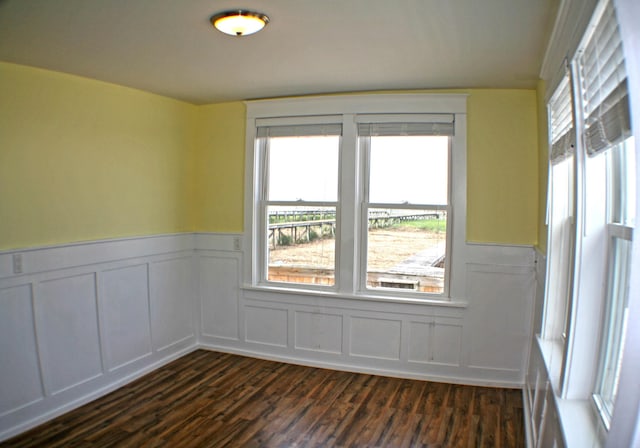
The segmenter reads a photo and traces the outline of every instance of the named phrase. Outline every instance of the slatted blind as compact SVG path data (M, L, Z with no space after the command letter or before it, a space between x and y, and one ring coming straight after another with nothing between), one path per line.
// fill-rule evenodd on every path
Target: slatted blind
M613 5L610 0L604 7L601 18L578 59L583 111L585 119L584 140L588 155L594 155L622 141L631 135L629 102L628 97L627 79L621 38Z
M379 136L454 136L454 114L414 114L380 115L372 114L370 115L360 115L355 118L358 124L358 135L362 137Z
M266 126L258 127L257 132L258 138L275 137L291 137L314 136L338 136L342 134L342 124L301 124L299 125L286 125Z
M573 124L573 111L571 89L570 75L567 73L560 84L551 99L548 106L551 149L549 158L552 163L558 163L574 153L575 141L575 128Z

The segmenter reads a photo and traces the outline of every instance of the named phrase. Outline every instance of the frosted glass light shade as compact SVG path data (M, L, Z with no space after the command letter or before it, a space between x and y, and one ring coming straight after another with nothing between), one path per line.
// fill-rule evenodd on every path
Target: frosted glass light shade
M256 12L241 10L233 10L219 13L211 17L211 22L216 29L226 34L234 36L240 36L249 35L257 32L264 28L269 21L269 17L264 14Z

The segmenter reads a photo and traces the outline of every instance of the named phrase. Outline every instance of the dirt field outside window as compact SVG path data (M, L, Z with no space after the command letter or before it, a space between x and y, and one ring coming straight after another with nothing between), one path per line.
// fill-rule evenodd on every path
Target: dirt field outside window
M385 228L369 230L368 267L370 271L383 271L391 269L418 253L427 250L442 247L442 252L444 256L444 233L440 234L412 228L402 228L398 229ZM304 266L319 266L329 269L333 268L335 252L332 247L336 244L334 239L321 239L309 243L286 246L279 246L274 250L270 250L270 265Z

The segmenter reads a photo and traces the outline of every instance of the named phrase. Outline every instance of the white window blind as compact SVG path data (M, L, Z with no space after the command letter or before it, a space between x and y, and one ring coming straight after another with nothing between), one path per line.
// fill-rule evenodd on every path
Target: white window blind
M358 135L362 137L373 136L454 136L454 114L417 114L381 115L371 114L369 115L360 115L355 118L358 124Z
M316 136L336 136L342 134L342 124L300 124L298 125L266 126L258 127L257 132L257 138L276 137L293 137Z
M602 16L578 59L581 81L582 106L585 119L584 140L588 155L594 155L622 141L631 135L629 103L628 98L627 79L621 38L613 6L609 0L603 10Z
M575 128L573 124L573 112L570 76L567 72L550 101L548 106L550 139L551 147L549 158L552 163L558 163L574 153L575 141Z

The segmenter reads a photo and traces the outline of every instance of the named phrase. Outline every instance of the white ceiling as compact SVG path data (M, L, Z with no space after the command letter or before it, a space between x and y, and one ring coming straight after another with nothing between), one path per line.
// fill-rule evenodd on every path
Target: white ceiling
M372 90L461 88L531 88L535 86L558 0L0 0L0 60L55 70L132 87L199 104L235 100L309 94ZM230 8L256 9L269 15L271 22L261 33L240 38L223 35L210 27L209 18L212 14Z

